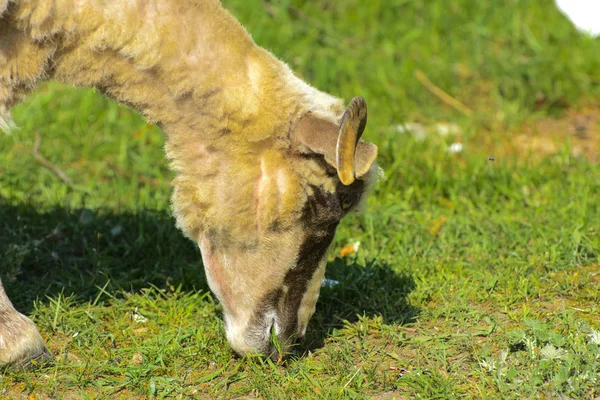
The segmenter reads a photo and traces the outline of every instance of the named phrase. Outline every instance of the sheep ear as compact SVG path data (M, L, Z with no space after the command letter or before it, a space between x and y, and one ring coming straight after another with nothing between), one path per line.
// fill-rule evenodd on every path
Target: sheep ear
M337 170L344 185L348 185L352 183L355 177L360 177L366 174L376 160L378 150L376 145L372 143L361 141L355 142L354 162L353 165L354 171L350 180L342 178L342 172L338 164L338 139L340 135L340 126L323 119L311 113L307 113L298 121L293 131L293 140L296 145L298 151L305 154L314 153L323 155L326 162Z

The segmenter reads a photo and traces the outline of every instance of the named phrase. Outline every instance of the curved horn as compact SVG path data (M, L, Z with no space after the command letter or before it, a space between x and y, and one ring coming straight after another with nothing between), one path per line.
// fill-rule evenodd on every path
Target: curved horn
M357 96L349 104L343 116L339 132L336 149L337 157L337 167L338 175L342 183L347 186L353 183L355 179L355 164L354 160L355 156L356 146L365 128L367 121L367 108L366 103L363 97Z

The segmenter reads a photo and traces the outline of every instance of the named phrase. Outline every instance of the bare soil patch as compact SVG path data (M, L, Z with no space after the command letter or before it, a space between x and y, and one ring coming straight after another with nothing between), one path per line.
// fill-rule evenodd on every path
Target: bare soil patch
M505 149L512 155L534 159L541 159L562 152L567 145L574 157L583 157L594 164L600 161L600 108L590 108L578 110L569 110L566 115L561 118L546 117L525 123L519 130L517 134L507 136Z

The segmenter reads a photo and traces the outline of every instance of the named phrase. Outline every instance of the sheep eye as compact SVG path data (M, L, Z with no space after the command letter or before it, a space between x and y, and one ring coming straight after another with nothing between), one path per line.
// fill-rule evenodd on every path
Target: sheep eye
M341 200L341 205L342 209L346 211L351 207L353 203L349 196L343 196Z

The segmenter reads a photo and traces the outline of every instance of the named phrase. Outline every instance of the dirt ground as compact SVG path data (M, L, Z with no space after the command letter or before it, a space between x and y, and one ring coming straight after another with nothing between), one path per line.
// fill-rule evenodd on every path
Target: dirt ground
M525 124L516 136L509 135L505 138L509 143L507 147L513 153L517 152L521 155L537 155L541 158L558 153L564 148L565 144L569 144L572 156L583 157L596 164L599 160L600 138L600 109L596 108L591 109L571 110L561 119L549 118L542 118Z

